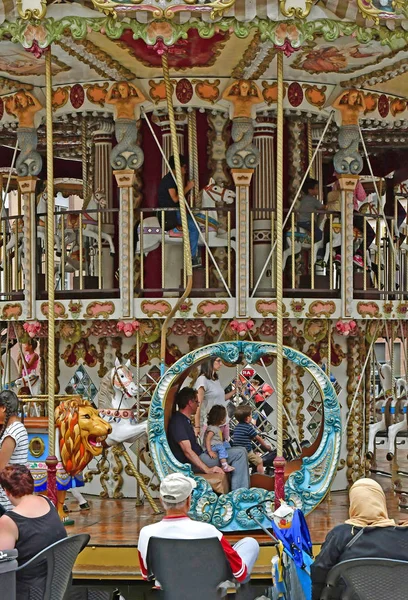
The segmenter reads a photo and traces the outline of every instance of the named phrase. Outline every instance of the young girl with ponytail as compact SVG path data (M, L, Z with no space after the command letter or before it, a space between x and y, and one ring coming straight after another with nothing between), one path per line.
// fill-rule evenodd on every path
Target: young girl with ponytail
M5 390L0 393L0 472L7 464L19 464L26 465L28 458L28 436L25 428L18 416L18 406L19 402L15 393L10 390ZM11 510L13 506L0 486L0 516L7 510Z

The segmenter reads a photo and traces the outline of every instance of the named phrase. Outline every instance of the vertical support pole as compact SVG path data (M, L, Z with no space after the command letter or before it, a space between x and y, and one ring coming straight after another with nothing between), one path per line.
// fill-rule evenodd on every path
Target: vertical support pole
M36 314L36 224L35 220L36 210L36 204L35 193L37 178L32 176L18 177L18 184L21 193L24 237L23 242L24 246L24 250L22 262L23 280L25 312L25 318L29 320L35 318Z
M120 282L120 293L122 308L122 318L133 318L134 271L133 232L134 227L133 192L133 185L135 181L135 172L131 169L119 170L113 172L120 190L119 232L120 248L119 246Z
M342 237L342 250L341 255L342 259L341 268L341 310L343 319L351 317L352 312L353 290L354 285L353 274L353 243L354 245L353 233L354 191L359 178L359 175L337 175L339 182L341 191Z
M110 167L110 156L112 149L112 136L114 129L113 121L109 119L97 120L97 128L92 134L94 157L94 191L104 191L107 209L113 209L112 196L112 170ZM114 271L114 265L113 258L110 254L110 249L102 245L101 249L98 241L98 253L103 255L99 259L103 265L103 273L99 285L100 289L112 289L114 285L113 275ZM112 236L114 232L114 214L111 212L98 213L98 233L101 229L99 219L102 223L102 230ZM99 274L99 263L98 265L98 276Z
M54 420L55 398L55 304L54 267L55 263L54 250L54 184L53 161L53 136L52 91L52 63L51 46L45 54L46 74L46 141L47 163L47 257L48 323L49 332L48 339L48 370L47 374L48 408L48 433L49 449L46 461L47 467L47 489L50 500L57 504L56 480L56 468L58 460L55 455L55 427Z
M283 313L282 309L283 287L282 259L283 253L283 179L284 125L283 103L284 95L283 64L283 54L280 50L277 54L277 81L278 87L277 110L277 172L276 190L277 212L276 235L276 261L277 267L276 272L277 330L277 455L274 461L275 473L275 509L279 507L281 502L284 498L284 480L285 460L283 456L283 384L284 380L283 365Z
M249 188L254 169L230 169L236 189L236 208L237 234L236 255L237 259L236 272L236 313L237 317L247 317L247 300L249 292L249 226Z

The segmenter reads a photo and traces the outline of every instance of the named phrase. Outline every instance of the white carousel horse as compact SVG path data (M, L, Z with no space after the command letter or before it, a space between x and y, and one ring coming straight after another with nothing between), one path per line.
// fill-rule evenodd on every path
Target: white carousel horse
M337 249L338 252L341 247L342 242L341 227L341 216L335 216L333 217L332 234L332 241L331 246L333 250ZM378 202L376 202L368 196L365 201L361 202L358 211L363 215L371 214L374 215L378 215ZM354 229L354 251L357 251L363 241L363 234L356 229ZM367 247L367 266L371 267L371 253L375 251L376 247L372 243L368 249ZM325 249L324 262L328 264L330 253L330 242L328 242ZM328 203L328 209L341 211L340 204L331 206Z
M311 249L311 232L298 226L295 232L294 255L298 255L303 249ZM283 252L283 259L282 268L284 271L287 260L292 254L292 234L290 230L285 234L288 247ZM321 240L314 243L314 254L311 262L312 266L316 263L319 250L323 248L323 237ZM323 232L327 216L323 216L318 226L321 231Z
M408 386L407 381L403 378L399 378L396 383L396 398L391 402L390 413L395 421L388 427L388 452L386 457L388 461L392 461L396 452L396 440L400 433L400 432L408 430L408 422L407 418L408 412L408 399L407 390Z
M25 387L29 388L31 395L35 396L40 393L40 377L34 372L22 376L11 383L11 386L17 388L16 391L17 394L20 393L21 388Z
M230 190L219 185L211 178L208 184L201 191L201 209L211 209L200 212L194 211L194 215L197 222L205 232L206 216L208 220L208 243L209 247L219 247L226 246L228 242L225 232L220 227L216 208L224 205L233 203L236 195L234 191ZM146 255L160 246L162 239L162 235L161 224L156 216L143 219L143 253ZM173 237L169 235L169 232L165 232L165 243L182 243L182 237ZM140 254L140 239L141 233L139 224L138 231L138 240L136 252ZM233 240L230 245L235 246L235 242ZM200 237L199 244L202 242ZM231 236L233 235L233 231L231 231Z
M369 460L373 459L375 452L375 438L379 433L386 434L390 423L390 409L394 394L393 395L394 389L392 378L391 366L388 363L381 365L379 372L381 386L384 394L383 399L379 402L380 416L380 420L369 425L369 435L367 453L366 455Z
M36 204L36 214L42 215L38 219L36 225L36 232L37 238L41 239L44 247L46 238L46 219L47 205L44 197L44 193L37 195ZM24 241L23 223L21 219L19 220L15 219L10 221L11 228L9 241L6 246L6 252L14 251L16 247L20 247ZM55 243L58 245L59 240L57 234L55 234ZM2 217L6 216L3 206L2 213Z
M84 238L89 238L98 242L99 236L98 222L96 213L91 212L106 207L106 199L105 192L101 190L95 190L92 194L86 208L89 213L85 212L82 217L82 234ZM66 244L73 244L77 239L79 228L79 214L68 214L64 231ZM108 233L101 231L100 234L102 240L108 243L111 255L115 255L115 249L112 238ZM61 254L61 239L60 234L57 237L57 254ZM45 202L48 199L46 190L43 194ZM60 223L58 229L62 229Z
M113 446L125 442L132 443L139 439L147 433L147 420L139 423L136 419L136 415L132 408L136 402L135 397L139 391L133 380L133 373L129 370L130 360L123 366L116 357L114 367L103 377L95 402L97 405L100 416L109 422L112 428L112 432L107 438L106 442L108 446Z

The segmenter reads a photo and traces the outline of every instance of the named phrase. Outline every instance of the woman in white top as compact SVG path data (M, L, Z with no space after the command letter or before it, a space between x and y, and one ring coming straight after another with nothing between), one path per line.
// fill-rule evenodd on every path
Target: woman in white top
M19 401L15 393L10 390L5 390L0 393L0 472L7 464L17 464L26 465L28 458L28 437L27 432L24 426L20 421L18 414ZM0 516L7 510L11 510L13 506L0 486Z
M206 426L208 413L214 405L221 405L227 408L227 400L235 395L235 390L226 394L218 378L218 372L222 365L222 360L218 357L213 357L201 365L200 375L196 381L194 387L197 390L199 403L197 412L195 418L195 431L196 435L203 436ZM223 427L224 442L229 439L229 427L228 422Z

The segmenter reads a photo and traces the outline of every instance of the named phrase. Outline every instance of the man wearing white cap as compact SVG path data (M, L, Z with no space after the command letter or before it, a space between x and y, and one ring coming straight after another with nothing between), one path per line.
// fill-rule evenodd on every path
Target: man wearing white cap
M178 473L172 473L163 479L160 486L160 495L163 506L166 511L166 515L162 521L143 527L140 533L138 544L139 561L143 578L147 580L148 572L146 559L149 541L150 537L155 537L169 539L204 539L218 537L226 557L230 565L234 578L243 583L249 581L251 572L259 553L259 545L255 539L248 537L242 539L232 547L222 534L212 525L193 520L188 517L191 501L191 495L196 486L195 480Z

